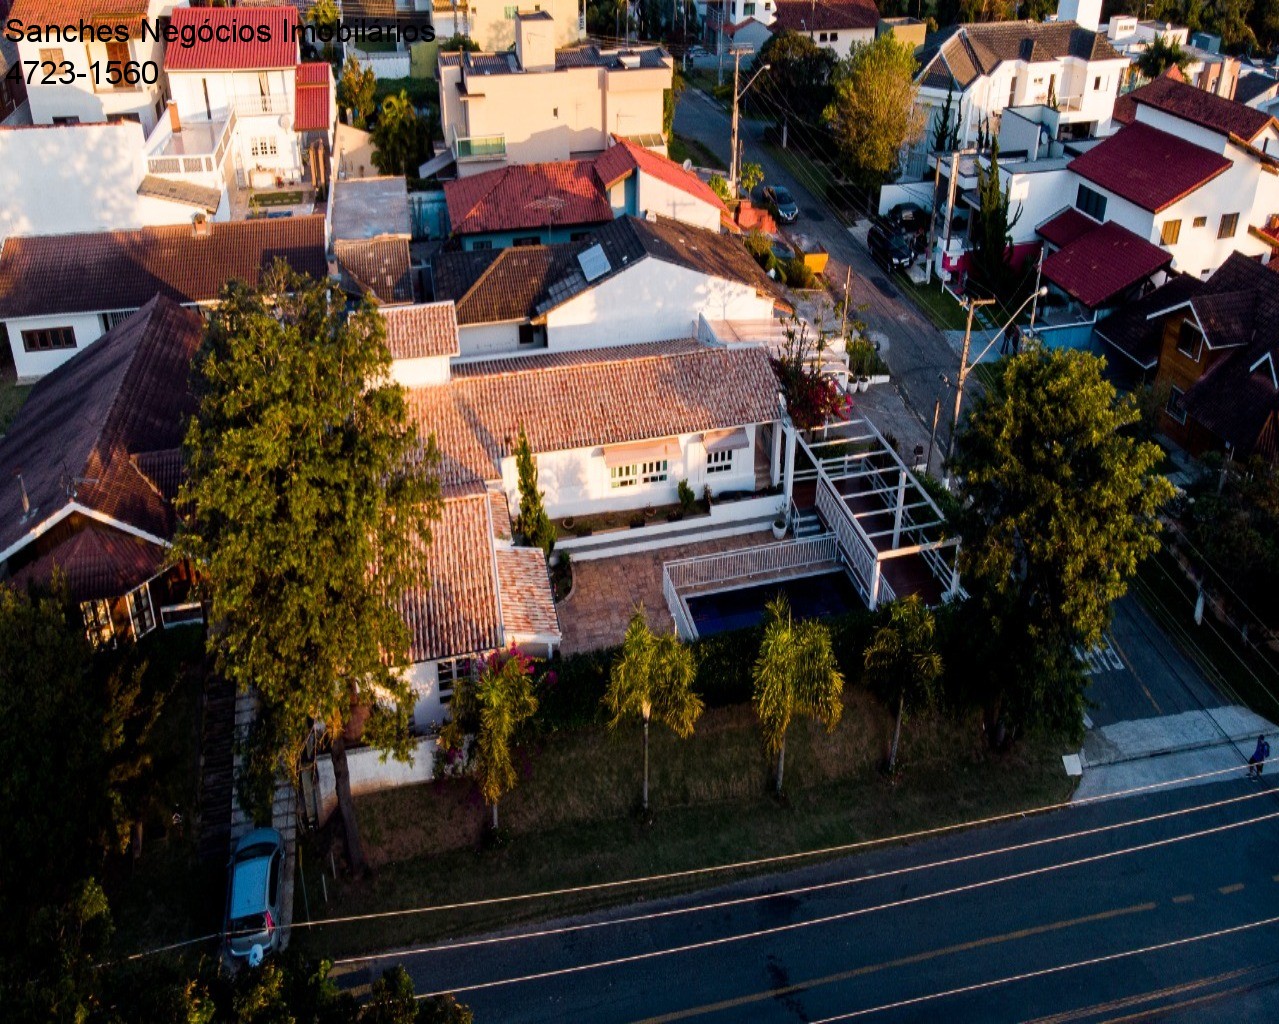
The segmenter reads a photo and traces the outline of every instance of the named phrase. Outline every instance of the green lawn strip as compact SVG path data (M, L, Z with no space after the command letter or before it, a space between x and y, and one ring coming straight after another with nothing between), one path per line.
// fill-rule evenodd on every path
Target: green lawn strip
M669 158L681 164L686 160L692 160L694 165L713 169L721 169L722 161L704 145L697 140L675 134L671 137L668 147Z
M989 755L981 745L977 722L923 716L909 720L904 745L904 772L894 786L879 771L890 720L865 694L854 694L834 735L805 722L792 727L787 750L788 800L779 803L768 794L769 770L749 706L708 710L694 738L682 744L659 729L653 734L653 822L645 825L631 812L639 784L639 738L637 730L589 730L552 736L525 753L521 785L502 803L502 823L512 832L508 845L479 852L478 839L484 813L469 782L453 780L372 794L357 801L366 844L378 871L372 880L360 883L326 881L329 903L324 905L319 875L328 864L311 849L304 864L312 915L336 917L512 895L682 870L886 837L1045 805L1067 798L1073 785L1061 768L1062 743L1051 737L1034 737L1008 756ZM744 876L742 870L532 901L298 929L293 940L309 951L336 956L432 940L709 887ZM304 916L299 896L296 920Z
M939 330L963 330L966 325L966 315L961 305L942 289L940 281L935 278L930 285L917 285L904 274L893 274L892 283L911 299L917 307Z
M250 199L250 205L264 207L297 205L303 201L303 193L299 191L286 191L282 192L254 193Z
M1279 667L1260 653L1244 646L1237 636L1219 623L1206 611L1201 625L1194 624L1195 589L1169 554L1162 552L1143 563L1134 582L1133 591L1153 618L1214 685L1229 699L1239 701L1270 721L1279 721Z

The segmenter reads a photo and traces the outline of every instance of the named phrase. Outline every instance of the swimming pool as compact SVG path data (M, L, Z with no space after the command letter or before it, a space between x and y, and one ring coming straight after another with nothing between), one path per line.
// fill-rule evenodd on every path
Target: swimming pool
M688 597L685 602L699 635L703 637L760 624L764 617L765 606L779 591L785 594L796 618L818 618L838 615L863 605L852 583L843 571L836 570L819 574L781 580Z

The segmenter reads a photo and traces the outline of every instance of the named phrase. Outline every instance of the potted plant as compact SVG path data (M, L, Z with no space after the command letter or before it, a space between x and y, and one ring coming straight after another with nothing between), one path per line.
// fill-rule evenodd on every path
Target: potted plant
M565 516L562 521L562 526L565 531L572 532L575 525L575 519L571 516Z
M779 512L772 525L772 532L775 539L780 540L784 538L786 532L787 526L786 518L784 513Z
M868 390L870 382L869 376L861 375L857 377L856 383L858 392L865 392Z

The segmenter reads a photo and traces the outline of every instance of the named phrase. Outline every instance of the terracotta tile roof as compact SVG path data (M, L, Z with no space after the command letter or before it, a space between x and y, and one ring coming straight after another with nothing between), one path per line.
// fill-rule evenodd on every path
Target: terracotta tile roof
M399 603L411 636L410 657L413 663L490 651L503 645L488 501L483 491L443 502L441 518L431 524L431 543L419 549L415 574L422 584L406 593Z
M561 635L545 558L540 548L512 547L498 549L495 553L499 584L499 597L503 626L508 642L534 637L559 639Z
M151 175L145 175L138 187L137 192L140 196L157 198L179 203L203 210L210 214L216 213L221 202L222 194L220 189L203 186L191 182L174 180Z
M1073 57L1086 61L1125 60L1104 35L1086 29L1072 21L1048 22L1018 21L994 23L976 23L959 25L921 56L922 69L918 78L921 84L944 89L951 83L964 90L977 78L989 74L1003 62L1018 60L1043 60Z
M1080 236L1060 250L1046 257L1042 265L1043 276L1091 309L1096 308L1172 262L1172 254L1166 249L1148 242L1114 222L1107 222Z
M759 348L728 349L701 347L691 352L670 355L659 348L650 356L629 353L620 360L612 350L600 350L571 364L532 369L511 368L512 360L499 361L486 373L487 363L468 364L468 373L444 385L414 389L409 394L409 406L423 436L434 432L442 453L441 478L446 485L499 478L500 463L523 425L534 453L593 447L775 420L777 385L765 351Z
M1203 186L1230 168L1233 163L1226 157L1138 121L1124 127L1115 134L1070 162L1069 169L1084 178L1149 211L1159 212Z
M617 135L613 135L614 144L594 160L596 174L602 186L607 189L637 169L722 211L728 209L718 195L694 173L664 156Z
M576 256L587 246L577 243L554 246L526 246L474 252L440 253L433 259L432 270L436 298L455 301L457 321L461 326L531 319L535 316L540 305L549 296L552 285L575 273L580 277Z
M328 130L331 126L330 121L330 91L332 87L332 76L330 66L324 62L298 64L295 81L294 131Z
M172 535L172 508L146 471L158 472L153 462L135 464L131 456L179 449L195 404L188 387L189 365L204 335L200 315L158 296L137 313L38 381L0 445L0 552L22 539L33 527L59 512L74 498L77 503L163 539ZM24 524L17 473L21 473L33 516Z
M800 32L846 29L872 29L877 26L880 16L877 6L870 0L821 0L815 4L805 0L777 0L775 18L771 27L773 31L788 30Z
M82 20L91 25L123 25L129 29L131 37L137 38L149 6L148 0L14 0L7 17L18 19L28 26L41 26L75 24Z
M393 359L407 359L452 356L459 353L455 308L452 302L445 301L418 305L385 308L380 311L386 325L387 343Z
M488 488L486 492L490 505L490 512L493 535L496 540L508 542L512 540L512 522L508 500L506 492L500 488Z
M32 583L48 587L56 571L61 572L73 601L120 597L159 574L167 565L171 557L167 548L103 525L89 522L37 558L15 570L8 583L22 590Z
M327 276L324 215L210 223L209 235L197 238L189 225L165 226L123 231L7 238L0 253L0 318L138 309L159 293L183 304L215 300L226 283L235 278L255 286L263 270L282 257L296 270L322 280Z
M613 211L600 189L592 160L572 160L558 163L515 165L447 182L444 189L451 229L458 236L498 231L545 228L551 222L557 226L600 223L613 219Z
M556 70L578 67L600 67L615 71L626 70L620 58L622 54L639 57L639 69L654 69L664 67L668 58L665 50L658 46L637 49L633 48L624 50L605 50L593 44L557 50L555 54Z
M1142 369L1149 370L1157 366L1160 354L1165 317L1156 315L1191 298L1204 284L1199 278L1188 275L1177 275L1149 295L1123 306L1120 310L1098 321L1095 332L1101 339Z
M334 240L334 252L344 286L354 294L372 293L378 302L386 304L412 303L414 292L410 253L410 239L403 237L382 237L374 239Z
M1146 105L1221 134L1234 136L1248 143L1274 122L1269 114L1242 103L1217 96L1202 89L1166 76L1162 76L1129 94L1129 99L1138 106Z
M1054 246L1061 248L1098 226L1098 222L1073 207L1066 207L1036 229L1038 234Z
M166 71L279 69L294 68L299 61L299 47L294 34L300 19L296 6L246 7L182 7L173 8L170 25L180 33L184 31L197 32L206 25L219 34L252 34L247 42L234 35L230 41L195 41L193 45L171 45L166 48L164 64Z

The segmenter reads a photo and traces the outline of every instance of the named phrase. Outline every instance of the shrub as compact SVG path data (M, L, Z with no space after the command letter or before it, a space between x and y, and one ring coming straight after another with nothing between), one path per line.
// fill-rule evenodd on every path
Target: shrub
M785 264L784 272L787 284L792 288L801 289L811 289L816 287L816 276L810 267L805 263L801 257L794 257Z
M766 260L772 256L772 241L757 227L753 227L744 239L746 248L761 265L767 267Z
M532 723L534 728L543 731L582 727L603 722L602 703L612 663L618 648L611 647L595 651L556 657L549 663L535 685L539 706Z
M695 509L697 499L694 491L688 483L687 478L679 481L677 490L681 513L685 515L691 514Z
M888 373L888 368L871 342L863 340L847 342L846 349L849 359L849 373L854 376L874 376Z
M720 174L712 174L707 183L720 199L727 203L733 198L727 181Z

